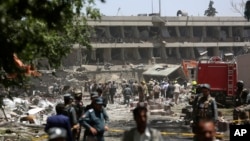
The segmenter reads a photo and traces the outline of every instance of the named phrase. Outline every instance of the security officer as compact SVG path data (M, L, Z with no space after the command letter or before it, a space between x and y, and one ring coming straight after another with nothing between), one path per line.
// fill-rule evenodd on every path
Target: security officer
M236 94L235 101L235 107L237 107L243 104L244 103L241 96L242 96L242 94L244 86L244 82L241 80L239 80L236 84L237 90L236 88L236 92L235 96Z
M77 132L78 131L80 126L79 125L78 123L76 111L73 105L72 106L73 100L74 99L71 94L68 93L64 95L65 112L64 114L69 117L71 126L72 133L73 135L74 141L76 140Z
M85 107L82 101L82 91L79 89L77 89L73 92L74 96L74 100L75 100L73 104L74 109L75 107L77 117L77 121L78 121L84 111ZM77 132L76 139L79 140L81 131L81 127L80 125L79 130L75 131Z
M213 122L217 122L218 116L218 112L217 105L215 100L210 94L210 85L208 84L201 84L201 94L195 98L193 105L193 113L192 113L194 125L200 121L198 120L205 119L209 119L215 121Z
M105 121L103 109L103 99L99 97L97 98L96 98L92 108L85 112L81 118L80 119L80 123L86 130L86 141L94 140L97 141L104 141L104 132L108 130L108 127L106 122Z

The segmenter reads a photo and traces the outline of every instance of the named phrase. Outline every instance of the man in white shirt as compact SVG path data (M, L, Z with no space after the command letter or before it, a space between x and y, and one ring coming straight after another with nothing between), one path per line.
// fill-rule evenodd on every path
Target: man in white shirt
M133 111L134 120L136 121L136 128L133 128L129 130L124 132L123 136L122 141L163 141L163 139L160 132L158 130L150 128L147 123L149 122L147 120L148 116L147 111L148 111L145 105L143 104L139 104Z
M177 106L178 102L178 101L181 90L181 88L180 84L176 81L173 83L175 83L174 86L175 87L174 92L174 101Z

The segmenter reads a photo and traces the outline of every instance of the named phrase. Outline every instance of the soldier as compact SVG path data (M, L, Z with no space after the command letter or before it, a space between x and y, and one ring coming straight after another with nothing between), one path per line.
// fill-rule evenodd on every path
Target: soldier
M108 131L108 128L107 123L105 119L105 115L103 111L103 99L99 97L97 98L96 98L92 108L85 112L81 118L79 122L86 130L86 141L104 141L104 136L103 136L105 131Z
M102 96L105 104L108 105L106 104L111 102L110 99L110 91L109 82L106 82L103 88Z
M235 107L233 113L233 121L234 119L235 123L238 123L239 117L240 119L244 119L247 118L243 116L246 115L242 112L245 110L242 110L242 107L245 107L243 106L246 102L248 91L247 93L245 88L244 90L244 82L241 80L239 80L236 84L237 87L235 97Z
M153 88L154 98L155 99L159 98L161 90L161 88L158 83L159 82L155 82L155 84Z
M75 109L77 117L77 121L78 121L84 111L85 107L82 101L82 91L80 89L76 89L73 94L74 94L74 97L75 101L74 101L73 105ZM79 130L77 130L76 140L79 140L81 131L81 127L80 125Z
M137 80L135 80L132 86L133 90L132 88L133 92L133 96L138 96L138 84Z
M142 81L141 84L141 94L142 102L145 102L143 101L147 100L148 94L148 88L145 81Z
M65 112L64 114L69 117L71 126L71 128L73 136L73 141L77 140L76 139L77 133L78 130L79 132L79 125L78 123L76 111L72 103L73 103L73 99L75 99L70 95L72 94L67 93L69 94L65 94L64 96Z
M192 113L194 125L198 123L199 120L204 119L209 119L215 121L213 122L217 122L218 116L218 112L217 105L215 100L210 94L210 85L208 84L202 84L201 87L202 94L196 97L193 104L193 113Z
M117 90L117 86L115 82L114 80L111 84L110 89L110 93L109 91L110 95L111 104L114 104L114 95L116 94Z

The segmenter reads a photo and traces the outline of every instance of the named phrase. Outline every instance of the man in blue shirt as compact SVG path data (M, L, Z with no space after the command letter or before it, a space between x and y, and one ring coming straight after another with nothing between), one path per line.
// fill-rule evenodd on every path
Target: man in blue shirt
M64 114L64 109L65 107L63 103L60 103L56 105L56 113L58 114L49 117L47 118L47 122L44 130L48 133L49 129L55 127L57 127L65 129L67 132L67 141L72 141L73 139L71 129L70 121L68 117L62 114Z

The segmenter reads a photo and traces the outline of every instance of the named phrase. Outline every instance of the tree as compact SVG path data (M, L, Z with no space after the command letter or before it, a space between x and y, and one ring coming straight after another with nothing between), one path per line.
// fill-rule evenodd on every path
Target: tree
M207 16L215 16L216 14L217 13L218 13L214 7L213 6L214 2L211 0L210 0L209 5L207 11L206 9L204 15Z
M3 86L8 87L13 85L22 86L27 78L27 73L28 69L33 70L32 64L35 59L40 58L47 58L50 65L55 68L59 67L61 63L61 59L67 55L70 51L72 44L79 43L89 49L91 49L90 41L89 40L90 28L87 24L87 18L96 19L100 19L100 14L99 9L95 8L95 0L6 0L0 1L0 45L1 43L0 52L0 82ZM101 2L105 2L105 0L100 0ZM21 67L16 64L22 64ZM15 77L7 77L10 75Z
M237 2L236 4L233 0L231 2L232 10L236 13L238 13L242 16L244 16L244 12L245 8L246 0L241 0L241 2Z

